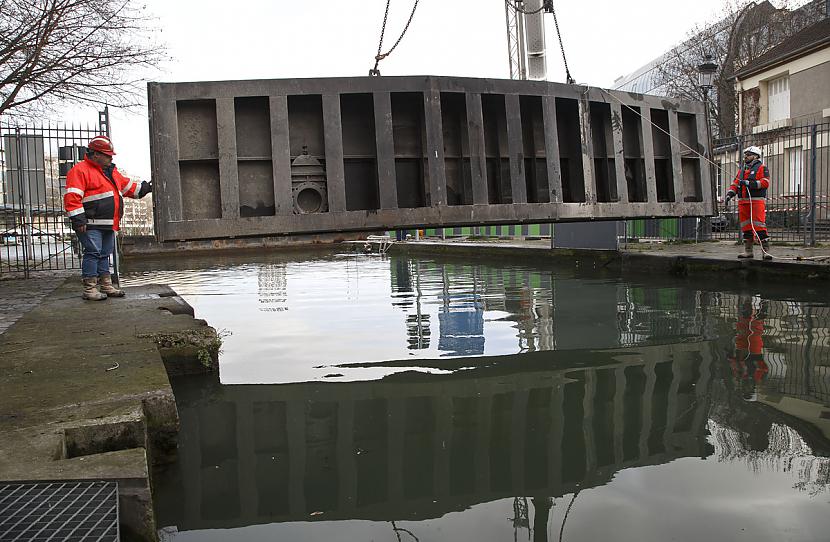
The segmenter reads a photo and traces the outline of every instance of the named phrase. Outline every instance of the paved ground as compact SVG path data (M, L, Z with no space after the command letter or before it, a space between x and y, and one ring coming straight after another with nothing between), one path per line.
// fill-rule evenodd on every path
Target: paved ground
M731 241L709 241L697 243L630 243L622 247L623 251L678 256L694 256L730 260L736 260L738 254L743 252L743 246ZM773 243L769 251L774 257L772 262L799 264L808 263L830 265L830 246L807 247L796 244L777 244ZM760 260L762 255L759 245L754 247L755 259Z
M51 271L34 274L28 279L12 279L0 280L0 335L2 334L25 314L39 304L44 297L53 291L69 277L77 274L77 271ZM78 281L80 293L80 276Z

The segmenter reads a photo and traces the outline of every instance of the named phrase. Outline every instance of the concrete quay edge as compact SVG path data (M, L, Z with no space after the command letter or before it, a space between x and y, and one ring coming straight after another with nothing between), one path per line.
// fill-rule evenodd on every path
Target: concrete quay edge
M153 285L125 289L127 297L95 302L81 300L80 278L67 279L0 336L0 481L15 482L70 480L118 480L122 535L125 540L157 540L152 500L151 477L152 465L167 462L175 451L179 419L167 372L208 371L195 360L192 366L167 367L170 358L182 363L182 351L196 352L193 346L180 344L171 338L194 335L215 336L215 330L193 317L193 310L167 286Z
M706 278L730 276L741 282L776 281L783 278L798 281L821 282L830 280L830 249L821 250L818 254L829 257L823 261L774 259L770 261L762 260L758 254L755 259L738 259L735 255L738 250L722 243L711 245L704 243L693 245L679 245L664 252L658 247L654 250L606 250L551 248L540 242L517 240L511 242L441 241L395 242L389 251L411 254L441 254L471 257L500 257L509 258L516 263L530 260L561 264L583 261L588 267L618 271L624 273L658 273L669 276ZM791 249L786 251L789 258L799 254L799 250ZM815 257L817 253L811 250L805 258Z

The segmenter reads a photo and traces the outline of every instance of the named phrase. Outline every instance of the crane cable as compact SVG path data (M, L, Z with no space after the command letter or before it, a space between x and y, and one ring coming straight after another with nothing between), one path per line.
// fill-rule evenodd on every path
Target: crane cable
M369 76L380 76L380 72L378 68L379 62L391 54L399 44L406 33L413 19L419 0L415 0L414 4L408 19L400 35L391 48L385 53L381 53L388 16L391 0L387 0L383 20L374 67L369 72Z

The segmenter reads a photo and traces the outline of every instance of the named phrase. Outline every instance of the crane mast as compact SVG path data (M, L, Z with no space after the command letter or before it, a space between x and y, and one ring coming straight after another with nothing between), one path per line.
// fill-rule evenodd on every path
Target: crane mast
M543 14L551 9L550 0L505 0L508 53L511 79L545 80L547 76L546 70L544 24Z

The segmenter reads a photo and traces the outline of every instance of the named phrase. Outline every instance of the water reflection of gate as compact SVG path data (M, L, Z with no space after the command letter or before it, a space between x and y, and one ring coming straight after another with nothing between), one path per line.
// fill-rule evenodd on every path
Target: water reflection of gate
M556 350L592 347L607 348L702 338L709 340L717 336L712 322L700 316L706 313L714 297L712 293L688 288L630 284L607 278L573 276L573 271L497 266L461 261L453 262L414 259L392 254L390 262L390 278L394 305L407 314L407 333L410 350L428 348L435 323L428 312L438 299L439 351L454 355L477 355L484 352L485 339L483 331L486 313L504 312L516 324L518 351Z
M177 389L182 426L180 437L180 480L162 482L182 485L168 502L160 495L161 524L187 529L235 526L280 521L357 518L379 520L432 518L479 503L517 495L558 496L607 483L618 470L703 454L711 359L707 344L644 347L635 351L523 354L522 365L536 368L525 372L486 370L446 376L430 375L371 382L325 384L313 383L272 386L214 386L207 393L203 382L184 383L193 389Z

